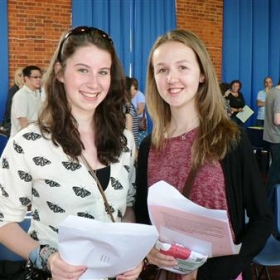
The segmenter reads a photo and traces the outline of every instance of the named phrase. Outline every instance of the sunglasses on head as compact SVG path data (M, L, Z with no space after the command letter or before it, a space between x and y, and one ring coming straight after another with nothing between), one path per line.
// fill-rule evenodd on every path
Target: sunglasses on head
M91 32L96 33L100 36L104 38L106 40L111 44L113 45L113 42L110 36L105 32L97 28L93 27L84 26L80 26L75 28L74 28L67 32L62 41L59 48L58 55L58 59L60 62L61 58L61 54L62 48L66 40L71 36L73 36L85 34L90 34Z

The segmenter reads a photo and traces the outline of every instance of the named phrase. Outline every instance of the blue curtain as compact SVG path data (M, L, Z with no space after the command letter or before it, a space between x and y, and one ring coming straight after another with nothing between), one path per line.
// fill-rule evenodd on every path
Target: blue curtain
M256 120L257 110L256 100L258 91L264 88L263 80L267 76L271 76L276 86L280 75L280 26L279 22L280 8L280 1L276 0L224 0L223 55L222 82L230 82L235 79L240 79L243 85L241 90L244 95L247 104L253 109L255 113L252 118L248 121L247 125L254 125Z
M9 56L8 51L8 5L7 0L1 0L0 3L0 22L1 44L1 52L0 75L0 91L1 89L0 98L0 122L2 122L3 117L5 108L7 92L8 92L8 80L9 75L8 73L9 69L8 64L8 60ZM0 139L0 155L6 143L6 139L5 138L1 136Z
M72 0L72 26L84 25L95 26L109 33L113 40L126 73L126 75L136 77L139 82L139 89L145 93L145 84L148 58L151 47L158 36L168 31L176 28L176 0L155 0L151 1L129 0ZM151 122L148 115L148 130L151 131Z

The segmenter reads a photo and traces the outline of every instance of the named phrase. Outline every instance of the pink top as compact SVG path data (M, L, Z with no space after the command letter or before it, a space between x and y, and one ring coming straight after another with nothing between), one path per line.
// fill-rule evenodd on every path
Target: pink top
M180 136L171 138L165 140L163 151L157 152L152 147L149 153L148 166L148 186L150 186L158 181L163 180L172 185L181 192L182 192L188 175L190 170L191 162L191 148L197 133L197 129L194 129L189 132ZM200 168L196 175L189 197L189 199L198 204L209 209L219 209L228 211L228 207L225 188L225 180L220 162L216 161L212 162L209 162ZM240 275L237 279L242 280L242 276Z

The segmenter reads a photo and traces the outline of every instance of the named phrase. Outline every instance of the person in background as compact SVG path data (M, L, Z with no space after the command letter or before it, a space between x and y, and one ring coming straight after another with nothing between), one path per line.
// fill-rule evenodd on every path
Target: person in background
M32 124L18 132L8 143L1 157L0 176L0 184L2 191L0 195L0 242L13 251L26 259L46 277L51 277L52 280L64 280L69 279L78 280L87 268L81 265L75 266L65 262L58 251L58 226L68 215L73 215L108 222L135 222L133 207L135 191L135 145L132 133L125 129L125 120L123 110L127 98L125 88L125 76L111 38L104 31L91 27L82 26L71 29L62 36L45 75L44 87L46 96L45 102L37 122ZM27 206L31 206L33 217L28 235L17 224L24 219ZM136 280L142 268L142 261L137 267L117 276L118 280ZM102 191L107 198L109 207L105 207ZM35 74L39 78L39 71Z
M256 126L262 127L264 126L265 112L265 104L267 96L269 93L273 85L273 83L272 78L268 76L264 80L264 89L258 92L257 97L257 102L258 110L256 122Z
M17 68L14 74L14 83L10 89L9 90L7 96L5 109L4 116L0 129L2 133L3 133L9 137L10 136L11 126L11 109L12 99L14 95L24 84L23 74L22 72L23 68L22 67L18 67L20 68Z
M131 100L135 91L135 88L133 83L133 79L127 76L126 79L126 90L130 97L131 98L127 104L128 111L132 118L132 123L131 130L133 133L137 149L138 151L139 145L139 137L138 122L138 118L136 109L132 103Z
M38 66L32 65L28 65L23 70L24 86L19 90L15 94L12 101L11 112L11 136L13 136L19 131L38 119L38 115L42 104L42 100L40 91L42 86L41 79L42 74L41 70Z
M276 88L272 88L266 98L265 111L265 115L264 130L263 139L270 143L271 162L268 173L268 177L267 188L268 194L270 194L275 184L280 183L280 89Z
M231 113L230 118L236 123L240 126L243 127L244 125L242 121L238 118L236 116L238 113L243 111L243 107L245 106L245 101L243 95L240 91L242 86L241 82L238 80L233 80L230 85L230 89L229 89L224 93L224 97L228 102L231 109Z
M143 116L143 112L146 117L147 117L146 112L144 112L145 108L145 95L139 90L138 85L138 81L136 78L132 77L132 84L131 89L132 99L132 103L135 108L137 112L138 118L140 118ZM138 137L139 141L139 145L143 139L147 134L147 131L139 131Z
M224 109L224 100L220 93L219 86L213 65L203 42L192 32L185 30L173 30L159 37L154 44L151 50L148 62L146 101L153 123L152 134L145 138L140 145L138 156L138 167L136 183L136 200L135 211L137 222L150 224L147 203L148 188L162 179L173 186L182 193L186 191L188 199L201 206L211 209L218 209L227 211L232 231L232 237L235 244L241 244L241 251L236 255L209 258L199 269L186 276L174 275L174 279L188 280L192 279L205 280L221 279L225 280L240 279L250 279L251 261L258 254L265 244L267 239L272 231L273 221L271 210L267 200L256 160L253 150L244 130L237 125L228 118ZM162 254L154 247L147 256L148 263L154 264L160 267L172 267L177 264L173 257ZM247 213L248 222L244 219Z
M280 78L279 76L279 80L277 85L276 86L277 89L280 89Z

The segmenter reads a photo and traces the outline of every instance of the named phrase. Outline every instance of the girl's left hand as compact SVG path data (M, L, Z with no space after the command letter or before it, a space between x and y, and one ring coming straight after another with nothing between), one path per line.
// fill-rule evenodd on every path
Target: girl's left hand
M141 262L137 267L120 275L118 275L116 279L119 280L136 280L139 276L142 270L143 266L143 262Z

